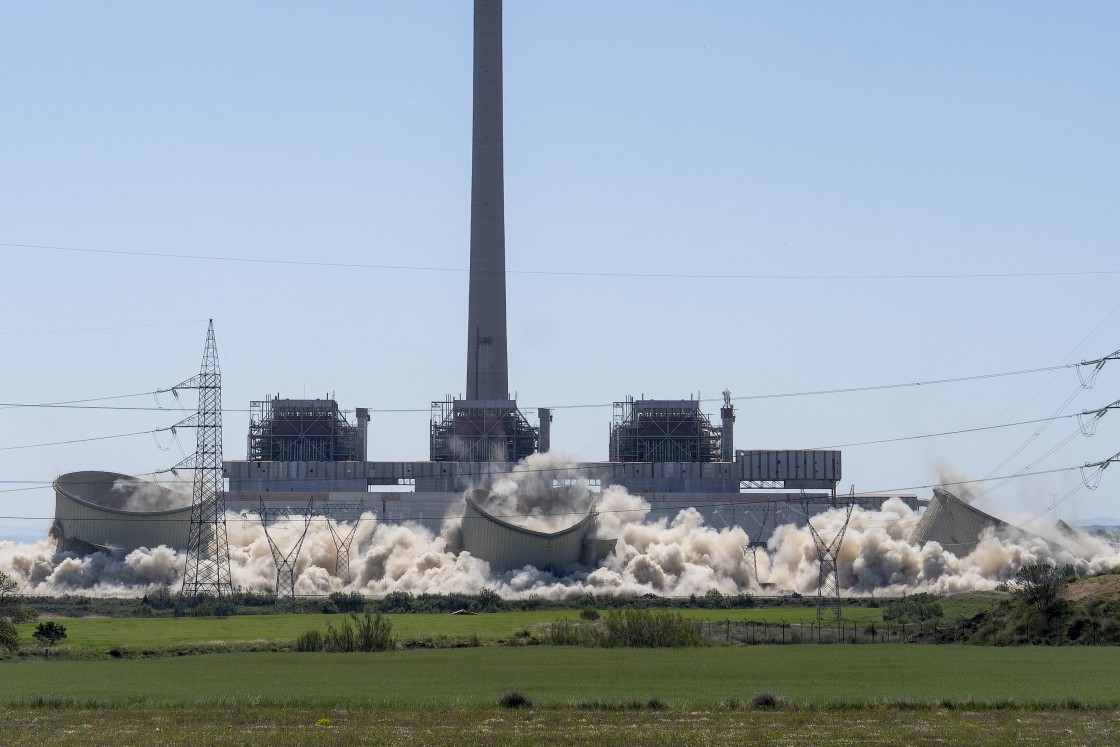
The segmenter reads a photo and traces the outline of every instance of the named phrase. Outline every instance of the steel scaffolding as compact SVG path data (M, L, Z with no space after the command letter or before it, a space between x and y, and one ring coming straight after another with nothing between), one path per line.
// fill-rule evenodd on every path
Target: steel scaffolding
M722 451L722 428L712 425L708 418L700 409L700 402L696 400L636 400L631 396L624 401L614 403L614 415L610 438L610 462L720 462Z
M432 461L483 462L516 462L538 451L539 429L531 426L513 401L480 401L448 399L432 402L430 441L430 457Z
M251 402L248 442L248 461L359 461L358 426L350 423L333 399L283 399L276 397L267 400Z

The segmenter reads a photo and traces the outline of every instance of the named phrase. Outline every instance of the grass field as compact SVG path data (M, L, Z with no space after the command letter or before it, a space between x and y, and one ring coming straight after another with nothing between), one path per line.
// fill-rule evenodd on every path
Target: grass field
M151 659L31 660L0 662L0 705L51 702L117 706L268 705L443 708L492 706L511 688L525 693L537 706L558 707L575 704L645 702L651 699L676 707L713 707L730 698L748 701L756 694L767 691L798 705L825 706L895 702L918 703L1013 703L1022 706L1081 704L1100 706L1120 704L1120 648L1005 648L1001 647L886 645L805 645L688 649L604 649L537 647L496 647L401 651L379 654L275 653L218 654Z
M140 620L75 619L64 622L89 655L0 661L0 744L11 745L296 745L372 744L385 745L695 745L728 744L841 745L1046 744L1113 745L1119 741L1120 649L1107 647L988 647L945 645L806 645L656 649L599 649L541 646L416 649L379 654L236 653L115 659L99 652L135 636L156 647L207 640L254 640L323 624L321 616L262 616L221 620L200 618ZM422 636L485 634L496 639L525 626L576 613L543 612L454 617L443 615L395 615L399 633ZM534 706L516 710L498 707L502 696L513 688L524 694ZM751 701L764 692L778 697L776 709L753 708Z
M225 618L111 618L83 617L61 619L69 634L60 648L103 652L115 648L139 650L150 647L171 646L220 641L290 641L309 629L322 629L328 620L337 624L349 618L344 615L241 615ZM504 612L475 615L421 614L389 615L396 635L403 641L446 639L464 641L474 635L483 643L512 638L519 630L540 626L558 619L578 617L578 610L557 611ZM808 624L815 620L815 607L783 607L754 609L682 610L678 613L690 619L717 623L727 620L775 623ZM844 608L844 619L862 624L882 621L882 609L867 607ZM970 600L953 612L958 617L987 602ZM35 627L34 622L19 626L22 639L29 640Z

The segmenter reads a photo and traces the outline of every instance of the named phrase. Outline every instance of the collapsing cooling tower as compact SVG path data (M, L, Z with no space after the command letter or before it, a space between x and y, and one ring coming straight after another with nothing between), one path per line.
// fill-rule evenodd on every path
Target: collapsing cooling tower
M470 490L465 499L466 508L461 527L462 548L473 556L489 562L493 572L503 572L529 566L559 574L578 565L596 565L615 548L616 540L589 537L595 526L595 515L591 510L573 525L555 532L538 531L519 526L492 515L478 505L490 495L490 490Z

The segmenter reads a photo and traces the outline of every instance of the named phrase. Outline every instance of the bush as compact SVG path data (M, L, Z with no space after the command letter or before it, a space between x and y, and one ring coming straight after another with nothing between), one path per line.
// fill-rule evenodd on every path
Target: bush
M500 698L499 702L502 707L513 709L514 708L532 708L532 701L524 694L517 690L510 690Z
M468 608L475 612L495 612L508 610L508 606L498 593L491 589L483 588L477 596L477 601Z
M313 629L299 635L296 640L296 650L299 652L315 652L322 651L324 647L324 638L321 632Z
M556 621L548 627L544 640L545 644L560 646L575 646L580 645L585 641L580 626L572 620L564 618Z
M324 637L324 650L331 652L340 653L353 652L355 649L355 638L354 631L348 621L343 621L337 628L329 621L327 621Z
M356 637L357 650L364 652L381 652L395 649L396 641L392 633L392 625L389 619L384 617L380 613L373 615L367 610L361 618L355 613L351 613L351 618L354 622L357 630Z
M755 694L751 701L751 707L758 709L772 709L780 705L780 701L778 697L768 692Z
M342 653L359 651L364 652L379 652L393 650L396 646L396 640L392 633L392 625L390 620L380 614L372 614L367 610L362 617L352 612L349 620L344 620L337 626L327 620L325 633L321 635L321 642L316 649L316 640L311 636L320 636L319 631L309 631L297 639L297 650L324 650L330 652ZM307 649L300 648L300 642L306 638Z
M606 619L606 630L601 645L651 648L652 647L682 647L707 645L708 641L699 633L699 624L683 618L680 614L647 610L621 610L609 612Z
M19 635L18 630L15 625L3 619L0 619L0 648L12 652L16 651L19 646Z
M1063 581L1062 573L1051 564L1033 564L1021 567L1010 586L1012 595L1017 600L1042 612L1056 600Z
M887 621L908 622L919 622L943 618L944 613L939 597L935 595L926 593L921 593L887 601L883 605L883 619Z
M594 621L599 619L600 615L597 610L593 609L585 609L580 612L579 617L583 620Z

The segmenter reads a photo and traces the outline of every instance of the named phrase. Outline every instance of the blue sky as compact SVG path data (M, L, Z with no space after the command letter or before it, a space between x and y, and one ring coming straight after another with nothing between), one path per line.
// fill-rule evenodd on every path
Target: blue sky
M750 396L935 380L1056 366L1106 355L1120 348L1118 233L1120 10L1114 3L698 3L508 2L505 12L506 192L511 384L524 408L609 403L626 397ZM0 77L6 112L0 128L0 250L4 268L2 401L33 403L148 392L196 372L208 317L215 319L230 410L271 393L294 397L335 394L342 406L419 410L373 415L371 459L425 459L429 401L463 391L470 168L470 2L191 5L121 3L0 4ZM941 385L739 402L738 448L813 448L998 425L1100 408L1120 398L1120 362L1114 362L1083 392L1074 369ZM1075 418L1057 420L1029 442L1039 425L844 448L844 485L870 491L933 485L942 465L968 478L1073 467L1120 452L1120 414L1111 413L1090 440L1080 435L1044 457L1078 428ZM0 480L45 480L76 468L145 473L179 461L179 447L143 436L0 452ZM0 448L125 433L170 425L173 412L0 410ZM1081 483L1078 470L1015 479L981 500L987 510L1025 519ZM611 408L558 409L553 427L553 446L587 460L605 459ZM1057 511L1063 519L1112 513L1118 478L1108 471L1097 491L1077 491ZM54 508L50 490L0 493L7 516L49 516ZM162 258L105 251L422 268L409 270ZM226 458L244 458L247 414L230 411L225 419ZM0 518L0 537L41 536L47 522ZM120 404L151 405L151 395Z

